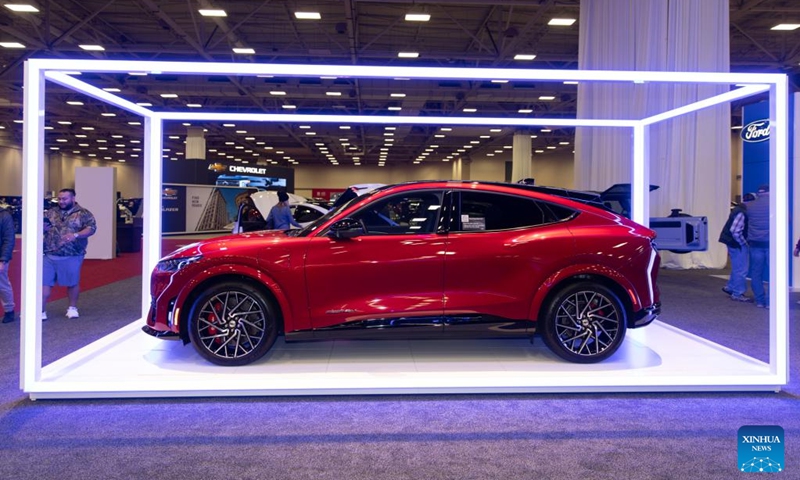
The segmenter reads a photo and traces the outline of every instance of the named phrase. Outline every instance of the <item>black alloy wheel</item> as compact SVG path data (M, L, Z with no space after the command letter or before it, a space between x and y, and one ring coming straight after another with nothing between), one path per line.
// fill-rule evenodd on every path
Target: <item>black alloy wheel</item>
M558 293L550 304L545 318L541 320L543 340L552 351L563 359L576 363L596 363L610 357L621 345L626 333L626 310L617 295L605 286L588 282L582 282L568 287Z
M213 363L224 366L237 366L249 364L263 357L275 342L278 330L276 310L271 301L259 291L246 283L226 282L207 288L193 303L189 321L189 334L191 342L201 356Z

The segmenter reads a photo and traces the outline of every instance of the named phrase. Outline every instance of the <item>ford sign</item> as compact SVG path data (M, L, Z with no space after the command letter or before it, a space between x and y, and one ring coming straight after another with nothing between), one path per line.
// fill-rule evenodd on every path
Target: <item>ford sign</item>
M769 139L770 131L769 119L763 119L761 120L753 121L743 127L740 135L744 141L752 143L764 141Z

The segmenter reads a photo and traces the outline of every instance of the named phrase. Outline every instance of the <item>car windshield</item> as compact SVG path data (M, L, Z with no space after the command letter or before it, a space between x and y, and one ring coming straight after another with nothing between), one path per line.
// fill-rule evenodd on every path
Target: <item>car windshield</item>
M378 191L377 189L360 196L354 197L348 201L337 206L328 211L326 214L314 221L302 229L298 229L290 230L286 235L301 237L309 236L320 228L320 226L327 222L331 218L351 205L358 201L368 198Z

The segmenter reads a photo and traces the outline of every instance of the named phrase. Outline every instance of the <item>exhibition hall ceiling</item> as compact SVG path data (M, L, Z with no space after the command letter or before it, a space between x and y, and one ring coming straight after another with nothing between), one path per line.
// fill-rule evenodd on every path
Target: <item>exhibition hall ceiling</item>
M22 66L27 58L80 58L352 65L577 69L580 0L445 0L432 3L396 0L289 1L285 0L39 0L34 3L17 0L0 8L0 143L20 146L22 138ZM81 74L79 79L160 111L339 114L346 115L575 117L577 86L560 82L480 81L438 81L346 78L346 70L336 71L321 71L319 77L175 76L132 71L126 74ZM164 144L166 158L185 156L187 127L204 128L208 160L287 165L388 165L448 161L463 155L499 155L511 148L512 128L409 125L358 125L344 121L332 124L213 122L194 123L167 122ZM111 161L142 162L141 118L48 82L46 104L47 151ZM800 7L795 0L730 0L731 71L789 73L792 92L800 85L800 29L773 30L778 24L800 24ZM574 129L531 129L533 149L542 155L572 150Z

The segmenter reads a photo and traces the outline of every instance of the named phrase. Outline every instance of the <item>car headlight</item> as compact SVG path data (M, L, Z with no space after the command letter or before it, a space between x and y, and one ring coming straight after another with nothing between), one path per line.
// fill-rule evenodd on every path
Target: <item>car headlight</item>
M202 255L195 255L197 256L168 259L159 261L156 267L156 271L163 272L176 272L181 269L189 265L198 261L202 258Z

